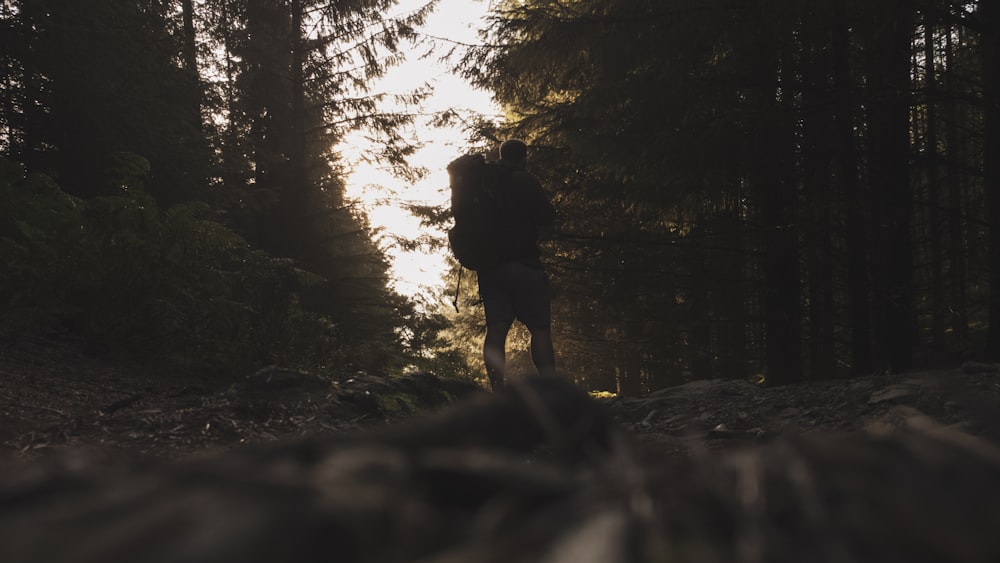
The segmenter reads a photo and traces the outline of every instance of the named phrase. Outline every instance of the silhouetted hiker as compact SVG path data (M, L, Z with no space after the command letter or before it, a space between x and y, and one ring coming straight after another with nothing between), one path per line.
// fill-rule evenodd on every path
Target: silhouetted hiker
M505 347L508 333L515 319L524 324L531 334L530 354L540 376L555 376L555 361L550 327L551 309L547 277L542 265L538 243L539 227L551 224L555 217L555 210L547 198L538 180L525 169L527 150L525 143L519 140L507 140L500 145L501 177L495 200L497 209L492 235L492 243L496 251L497 265L478 271L479 292L484 304L487 329L484 345L484 360L492 389L497 390L504 385Z

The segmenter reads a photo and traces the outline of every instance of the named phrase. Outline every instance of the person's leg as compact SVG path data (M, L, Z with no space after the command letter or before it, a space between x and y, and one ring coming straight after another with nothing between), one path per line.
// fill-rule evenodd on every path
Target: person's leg
M495 268L479 272L479 295L483 301L483 308L486 315L486 337L483 341L483 361L486 365L486 375L490 383L490 388L496 391L503 387L507 357L507 334L514 323L514 306L512 299L510 284L510 272L513 264L501 264Z
M555 356L551 333L551 329L547 327L541 328L536 328L530 329L531 337L530 350L533 363L540 376L555 376Z
M505 373L505 349L508 332L514 321L514 313L510 295L505 278L506 264L490 270L478 272L478 280L480 295L484 306L486 326L486 333L483 346L483 357L491 389L498 390L503 386Z
M551 298L546 274L542 269L525 266L519 266L515 273L512 294L513 306L516 318L526 326L531 334L530 351L532 362L540 376L555 376L555 357L551 331Z
M503 387L504 383L505 359L505 349L507 336L511 325L507 323L494 323L487 326L483 349L484 361L492 391L496 391Z

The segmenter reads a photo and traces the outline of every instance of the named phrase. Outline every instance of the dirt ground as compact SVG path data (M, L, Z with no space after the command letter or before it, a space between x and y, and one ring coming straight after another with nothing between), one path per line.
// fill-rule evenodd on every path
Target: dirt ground
M175 457L298 436L337 433L393 423L413 415L440 408L483 391L471 382L442 380L424 373L382 378L359 373L343 373L328 377L272 367L233 381L213 381L176 373L159 373L147 366L89 358L70 346L38 343L0 348L0 447L5 458L28 459L70 447L87 446L161 457ZM1000 365L971 363L949 369L808 383L767 389L739 380L700 381L662 390L641 398L617 398L605 401L617 421L658 455L684 454L694 448L717 448L767 442L780 435L861 431L919 413L944 425L992 438L1000 423Z
M700 381L662 390L638 399L622 398L612 401L612 407L618 419L644 442L664 451L679 453L705 447L710 449L769 442L780 436L822 434L847 434L892 428L915 416L925 417L944 427L1000 441L1000 372L995 364L966 363L955 368L814 382L771 388L763 388L745 381L731 380Z
M23 460L74 447L110 449L133 454L172 458L294 437L345 432L385 424L425 411L436 409L483 390L471 382L444 380L422 373L396 377L381 377L355 372L324 376L274 367L231 380L216 380L124 362L92 359L70 346L45 343L23 344L0 349L0 456Z
M1000 371L996 365L968 364L949 369L766 388L735 380L698 381L635 398L614 398L597 405L566 382L537 380L490 397L473 383L442 380L424 373L386 378L353 372L323 376L273 367L230 381L211 381L148 366L93 360L66 346L37 345L0 348L0 560L14 562L153 561L312 561L449 563L693 561L712 563L773 561L979 563L1000 561L1000 447Z

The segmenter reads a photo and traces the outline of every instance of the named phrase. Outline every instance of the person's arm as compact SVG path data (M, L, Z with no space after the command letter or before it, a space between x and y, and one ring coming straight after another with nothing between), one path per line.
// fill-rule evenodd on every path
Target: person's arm
M529 180L527 193L528 197L528 206L529 214L536 225L541 226L547 226L554 223L556 215L556 211L554 207L548 199L540 183L534 176L526 175Z

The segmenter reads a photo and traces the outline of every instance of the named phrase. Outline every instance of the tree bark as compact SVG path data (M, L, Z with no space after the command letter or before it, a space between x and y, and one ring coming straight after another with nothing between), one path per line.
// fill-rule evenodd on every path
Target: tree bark
M259 217L255 241L277 256L290 257L295 253L294 243L286 228L283 207L291 182L289 159L293 144L291 106L291 25L288 5L284 1L270 0L249 0L246 7L247 39L243 53L245 69L242 80L243 105L248 116L251 148L253 152L254 190L269 202Z
M762 234L765 336L766 385L781 385L802 381L801 350L801 322L799 246L799 226L796 219L797 189L793 161L794 141L792 118L789 58L782 55L765 30L761 37L758 56L757 95L756 120L750 140L754 148L753 179L758 201ZM779 83L779 66L783 66L781 74L782 79Z
M195 85L197 85L197 78L199 74L197 59L197 40L194 22L194 11L193 0L182 0L181 4L182 10L183 33L182 44L182 60L184 68L190 76L195 77Z
M954 88L954 52L955 46L952 39L952 27L946 28L945 64L947 71L944 76L945 90L952 94L947 103L947 124L945 134L948 158L947 165L947 186L948 208L947 217L949 237L949 270L951 329L962 341L968 337L968 316L966 292L966 277L967 259L965 247L963 212L963 196L964 189L963 174L958 163L965 149L961 147L958 123L960 114ZM959 37L959 48L962 43Z
M835 175L837 186L843 205L845 229L848 311L851 350L850 355L851 373L855 375L870 374L873 369L872 344L872 332L870 314L870 288L868 266L868 229L863 213L865 195L860 181L857 140L855 132L856 114L856 99L851 71L851 55L850 24L844 12L839 12L832 22L832 63L834 88L836 100L833 106L834 115Z
M808 210L804 227L808 301L808 354L809 376L815 379L827 378L832 375L835 363L832 254L832 219L830 201L832 166L831 157L832 119L832 103L826 83L829 72L829 34L817 39L812 32L802 55L803 72L802 161L805 208Z
M935 37L933 24L925 15L924 22L924 66L926 108L925 119L925 157L927 180L927 200L928 242L930 246L931 302L932 325L931 329L932 343L935 350L942 351L945 347L945 293L943 263L943 245L940 214L941 210L937 109L937 79Z
M1000 36L1000 8L995 0L982 0L980 4L979 15L987 31L981 35L983 71L984 128L983 151L983 178L989 229L989 280L990 293L987 353L993 361L1000 360L1000 161L1000 77Z
M871 54L868 77L868 134L869 178L871 182L876 256L873 261L875 334L877 367L880 371L895 372L905 371L911 367L915 333L912 240L911 227L914 202L909 172L910 160L910 75L912 46L913 12L904 0L885 1L871 8L875 15L868 42Z

